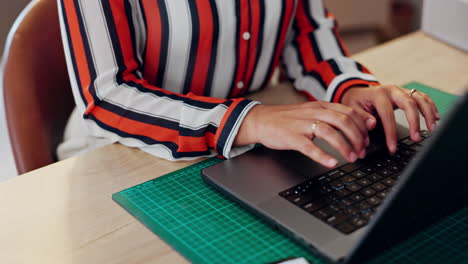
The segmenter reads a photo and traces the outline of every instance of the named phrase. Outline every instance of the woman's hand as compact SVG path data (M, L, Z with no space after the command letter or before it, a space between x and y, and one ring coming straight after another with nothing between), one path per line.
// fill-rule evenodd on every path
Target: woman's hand
M257 105L248 113L241 126L234 143L236 145L244 145L256 143L260 143L272 149L285 150L296 150L327 167L335 167L338 162L335 158L326 153L313 143L312 138L317 137L323 139L339 152L348 162L353 162L359 157L363 158L365 154L365 147L369 144L368 129L376 124L366 124L366 120L376 120L371 114L359 108L354 109L340 104L321 102L309 102L296 105L275 106Z
M387 86L363 87L356 87L348 89L342 97L341 103L350 107L358 111L363 110L369 113L377 113L381 120L385 131L387 145L390 152L395 153L397 146L397 133L396 122L394 112L394 108L401 108L405 112L409 125L411 139L416 142L421 140L420 129L419 110L425 118L426 125L431 132L436 128L436 121L440 119L439 113L434 103L429 96L421 92L417 91L411 94L409 90L393 85L385 85ZM375 123L375 118L374 121L368 121Z

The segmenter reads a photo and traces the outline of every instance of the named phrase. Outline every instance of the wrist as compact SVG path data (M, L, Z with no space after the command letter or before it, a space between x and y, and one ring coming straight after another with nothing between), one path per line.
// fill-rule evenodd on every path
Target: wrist
M352 86L346 89L341 96L339 103L346 104L348 104L351 99L353 96L354 92L358 90L359 89L365 88L369 88L371 86L367 85L354 85L356 86Z
M265 106L261 105L256 105L250 110L244 119L241 125L234 141L234 146L242 146L246 145L259 143L256 132L259 118L260 114Z

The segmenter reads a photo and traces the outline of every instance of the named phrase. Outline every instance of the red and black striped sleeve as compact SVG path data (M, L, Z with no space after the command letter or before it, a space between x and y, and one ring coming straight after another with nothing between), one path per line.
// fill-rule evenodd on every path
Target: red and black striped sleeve
M368 69L355 60L351 59L337 30L337 23L333 15L324 8L323 1L319 0L298 0L295 18L289 36L288 42L283 52L283 63L289 78L293 81L295 88L306 95L312 100L320 100L334 102L339 102L342 94L348 88L354 86L360 86L379 85L378 81L371 74Z
M151 84L158 83L158 74L167 49L161 23L165 16L154 2L145 0L137 1L119 0L103 1L59 0L62 34L70 77L78 110L82 113L89 134L96 137L110 137L123 144L141 149L157 156L172 160L179 159L187 159L210 155L217 152L229 159L233 142L243 118L256 102L241 98L228 100L173 92ZM145 47L146 38L152 38L152 47ZM153 14L150 20L144 17L146 12ZM147 80L141 76L148 76L153 80ZM150 64L143 67L144 62ZM142 28L149 29L141 32Z

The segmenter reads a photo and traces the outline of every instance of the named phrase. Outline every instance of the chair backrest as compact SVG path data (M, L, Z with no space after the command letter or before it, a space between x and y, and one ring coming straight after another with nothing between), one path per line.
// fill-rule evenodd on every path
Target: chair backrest
M16 22L9 36L3 59L2 84L6 118L12 148L18 172L22 174L55 162L55 150L62 137L65 125L74 105L61 39L57 4L56 0L35 0L28 5Z

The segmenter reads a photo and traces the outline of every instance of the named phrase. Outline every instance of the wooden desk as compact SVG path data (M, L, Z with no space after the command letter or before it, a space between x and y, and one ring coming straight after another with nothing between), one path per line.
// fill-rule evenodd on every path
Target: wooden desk
M57 163L0 184L0 259L2 263L184 263L187 261L120 207L110 198L113 193L189 165L195 162L169 162L153 157L138 150L115 144L85 155ZM360 54L356 56L360 61L369 66L383 83L393 83L402 84L415 80L454 93L461 93L463 86L468 83L466 68L468 64L468 55L429 38L421 33L415 33ZM277 89L273 91L264 91L262 96L272 97L281 90ZM292 95L285 101L301 99Z

